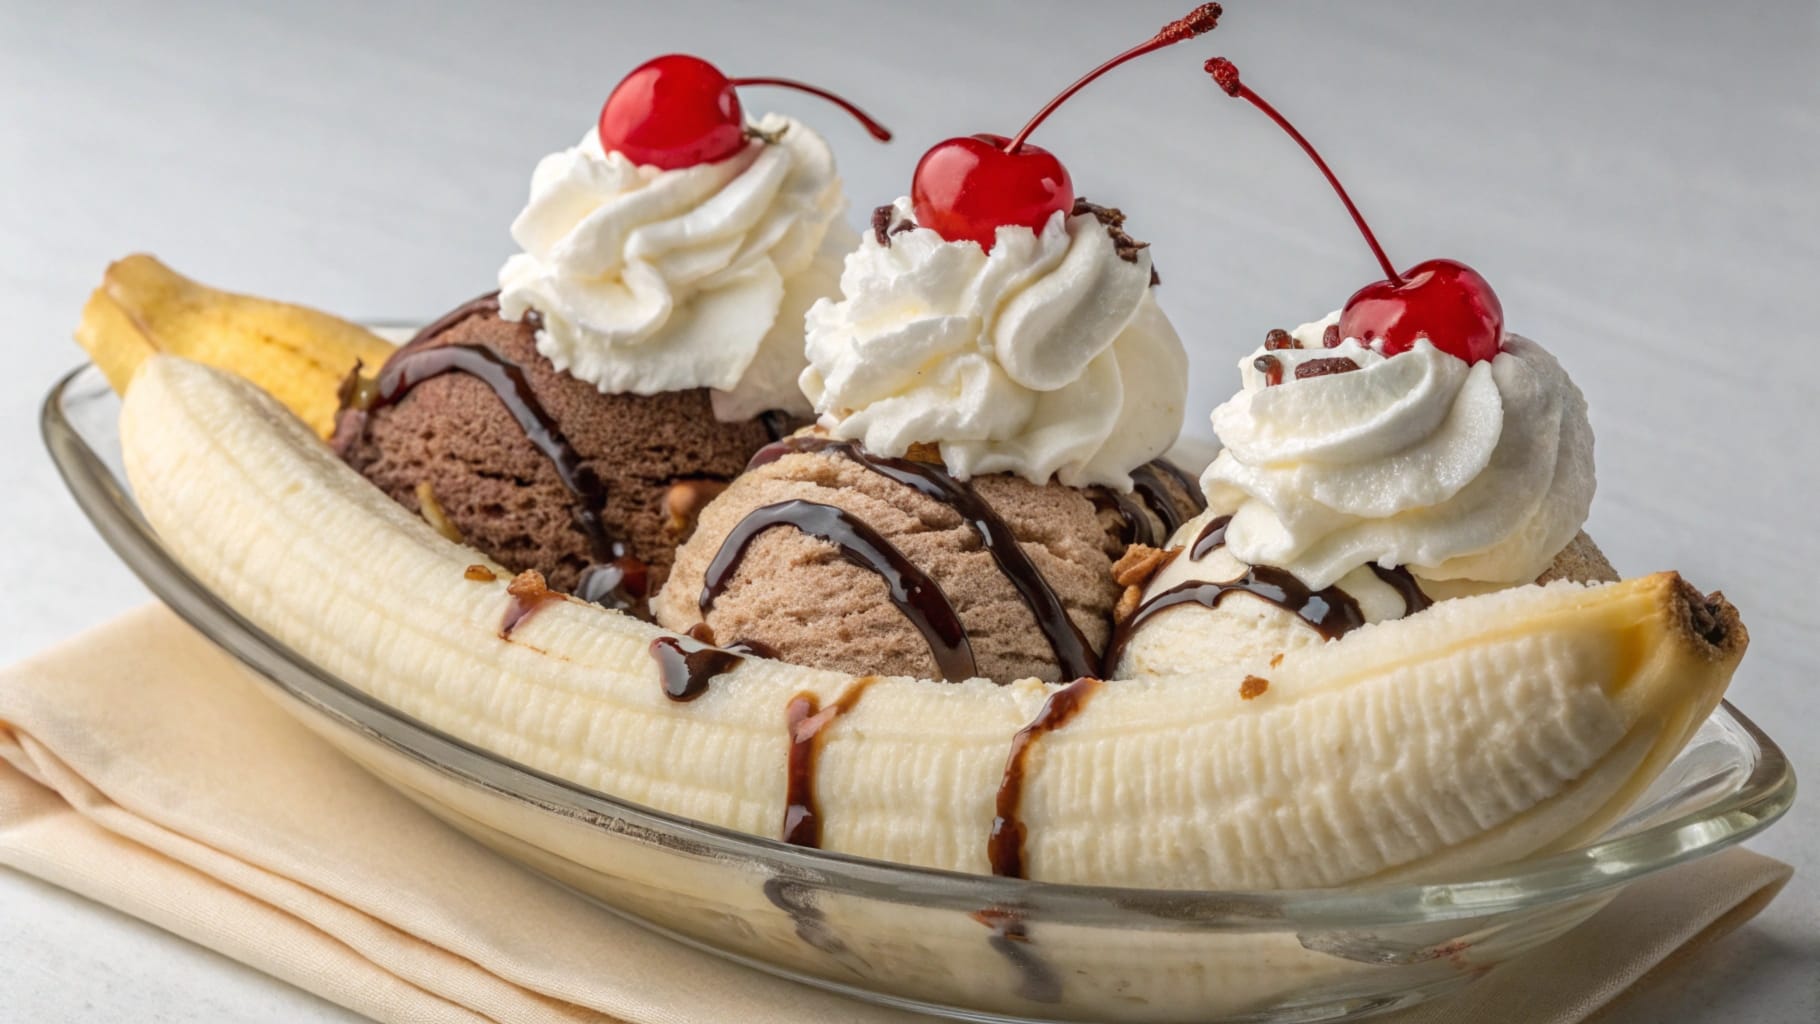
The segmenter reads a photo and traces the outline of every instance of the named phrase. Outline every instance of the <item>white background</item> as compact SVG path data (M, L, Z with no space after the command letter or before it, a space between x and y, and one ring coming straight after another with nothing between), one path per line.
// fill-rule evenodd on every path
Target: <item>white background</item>
M1588 395L1598 439L1600 493L1589 529L1627 574L1672 567L1737 602L1755 638L1731 698L1781 740L1809 780L1820 779L1820 598L1820 325L1820 9L1812 2L1233 2L1222 30L1099 83L1043 128L1037 140L1067 161L1081 194L1128 211L1132 233L1154 243L1163 301L1193 352L1189 431L1208 434L1204 413L1236 387L1235 360L1271 329L1317 318L1374 276L1374 266L1315 171L1258 114L1220 94L1196 69L1204 56L1224 51L1332 157L1399 264L1441 255L1469 260L1497 286L1511 327L1553 348ZM81 359L68 334L108 259L147 249L200 280L361 316L428 316L491 287L536 158L579 139L622 72L660 51L696 51L738 75L792 75L848 92L899 132L900 143L880 147L834 110L788 92L747 90L746 107L810 117L838 148L857 220L904 191L919 152L946 135L1013 131L1054 88L1188 8L1184 3L837 2L461 4L0 3L0 306L9 311L0 384L0 534L10 539L0 614L0 661L12 660L146 599L65 497L36 441L36 402L57 374ZM342 1012L157 931L15 874L0 871L0 1019L333 1020ZM1820 1021L1820 817L1812 797L1754 846L1795 863L1801 873L1768 914L1616 1013L1615 1021Z

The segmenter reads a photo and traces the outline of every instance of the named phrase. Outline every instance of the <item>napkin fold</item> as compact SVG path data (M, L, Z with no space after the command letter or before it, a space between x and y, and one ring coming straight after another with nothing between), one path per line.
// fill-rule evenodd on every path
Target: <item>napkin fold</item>
M0 862L97 900L381 1021L750 1022L754 1024L906 1024L928 1018L859 1003L714 958L639 928L485 849L390 790L289 717L223 654L159 605L138 610L0 674ZM1579 1022L1676 957L1739 926L1771 901L1792 872L1782 863L1738 849L1640 881L1572 933L1448 999L1383 1019L1401 1024L1465 1021Z

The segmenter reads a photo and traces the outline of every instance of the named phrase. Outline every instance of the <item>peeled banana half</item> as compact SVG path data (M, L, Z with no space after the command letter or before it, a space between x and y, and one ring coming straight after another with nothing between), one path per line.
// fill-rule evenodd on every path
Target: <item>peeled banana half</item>
M436 532L342 464L294 414L244 380L185 358L147 355L126 395L121 424L127 471L143 511L174 556L245 616L329 672L443 731L538 770L662 811L775 838L785 834L794 705L841 709L820 728L814 792L822 846L855 855L981 873L1000 865L1009 834L1023 875L1050 881L1199 889L1301 887L1463 872L1582 842L1607 826L1676 753L1716 705L1748 641L1734 608L1667 573L1597 587L1559 583L1455 600L1285 657L1264 680L1215 674L1060 685L869 679L750 657L687 704L667 698L652 647L658 628L577 600L556 600L502 636L511 597L504 570ZM1020 763L1011 824L1007 819L1008 759Z

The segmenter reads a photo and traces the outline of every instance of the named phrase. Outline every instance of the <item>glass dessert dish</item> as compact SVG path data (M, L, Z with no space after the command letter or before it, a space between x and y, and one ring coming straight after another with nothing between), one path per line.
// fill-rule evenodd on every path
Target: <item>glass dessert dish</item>
M765 971L863 999L971 1021L1320 1021L1352 1019L1450 992L1578 925L1640 877L1721 851L1772 824L1794 799L1794 773L1776 745L1736 709L1724 704L1624 817L1592 845L1445 882L1254 892L1148 890L1045 883L923 869L801 848L656 812L530 769L448 736L370 697L294 654L196 581L167 552L136 509L121 470L116 425L119 403L98 370L85 365L58 382L43 405L43 436L73 496L118 555L178 614L233 657L289 712L393 787L459 829L624 916L695 947Z

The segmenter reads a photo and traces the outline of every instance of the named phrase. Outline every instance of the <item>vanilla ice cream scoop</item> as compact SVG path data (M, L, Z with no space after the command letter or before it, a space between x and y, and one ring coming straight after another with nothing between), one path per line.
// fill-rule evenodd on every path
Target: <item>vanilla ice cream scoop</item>
M1243 361L1244 389L1213 412L1213 425L1225 448L1202 478L1211 505L1233 515L1226 543L1246 563L1279 566L1319 590L1367 562L1406 567L1427 579L1462 579L1512 584L1534 579L1576 533L1587 516L1594 489L1593 442L1584 399L1555 359L1531 340L1507 334L1497 358L1469 364L1422 339L1409 351L1389 358L1351 338L1325 349L1319 339L1337 315L1291 333L1305 347L1258 351Z
M1469 364L1424 340L1392 357L1358 340L1333 336L1338 314L1299 328L1241 360L1242 392L1215 410L1212 421L1224 447L1202 478L1210 508L1170 539L1175 557L1146 583L1140 604L1122 625L1109 658L1117 676L1202 671L1213 665L1265 665L1282 653L1337 637L1361 625L1414 613L1434 602L1552 578L1614 579L1611 567L1581 530L1594 490L1592 439L1584 399L1552 356L1527 339L1507 334L1495 359Z

